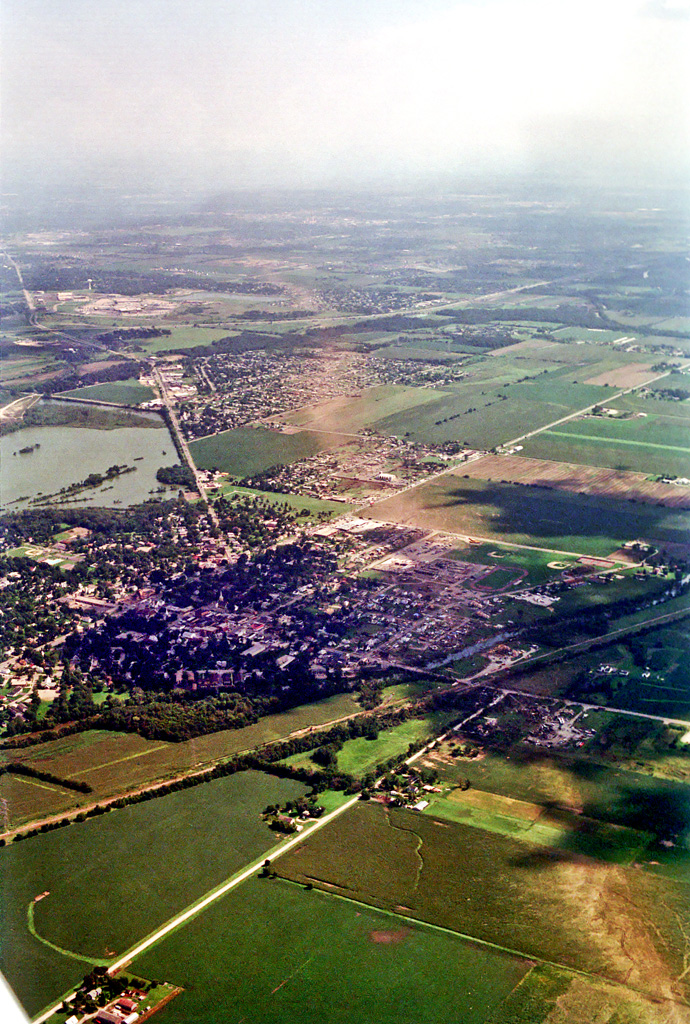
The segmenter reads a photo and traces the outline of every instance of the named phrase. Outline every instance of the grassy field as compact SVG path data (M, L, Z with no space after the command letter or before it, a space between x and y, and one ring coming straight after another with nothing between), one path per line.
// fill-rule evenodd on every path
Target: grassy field
M197 328L192 326L171 327L171 335L148 340L137 341L148 353L154 353L176 349L185 349L208 345L222 338L230 336L235 332L222 329Z
M180 743L147 740L137 735L94 730L20 750L5 752L7 759L22 761L40 769L51 771L59 777L87 781L93 788L93 794L69 794L80 806L135 788L145 786L213 763L240 751L282 738L294 731L324 724L362 709L350 694L345 694L265 718L256 724L240 729L223 731ZM64 808L64 791L38 790L31 797L31 815L21 820L31 820L36 817L61 812ZM10 820L20 819L20 808L25 807L27 797L23 796L24 803L9 809Z
M609 1021L614 1024L663 1024L670 1019L666 1013L684 1013L679 1007L658 1004L645 998L639 993L619 985L615 985L596 978L588 978L560 968L538 963L487 1020L485 1024L562 1024L566 1022L582 1022Z
M347 440L340 435L323 434L305 430L292 434L287 434L262 428L242 427L220 433L216 435L191 442L189 448L195 462L201 469L217 469L238 477L244 477L259 473L275 465L286 465L338 446Z
M544 847L573 852L613 863L629 864L643 852L649 844L651 836L644 832L587 818L569 811L548 811L539 804L507 798L501 795L473 789L465 791L457 789L444 794L433 796L425 813Z
M577 565L578 559L565 557L557 559L550 553L529 548L518 548L496 543L474 543L458 548L451 552L451 556L463 561L500 566L510 570L523 569L528 571L524 581L525 585L537 585L554 580L561 575L562 569L550 567L549 563L556 561L561 565Z
M362 514L368 518L399 523L427 529L436 529L557 550L606 557L624 541L639 538L652 540L685 543L690 525L690 514L646 505L632 505L611 499L549 491L513 485L466 479L454 474L447 474L436 480L376 504Z
M248 772L107 814L0 850L0 864L4 882L1 969L31 1013L36 1011L88 971L89 962L78 957L101 959L124 950L257 856L275 846L275 838L259 816L265 804L294 799L305 791L301 784ZM77 955L78 959L63 955L31 934L27 925L27 908L36 895L47 890L51 894L34 907L34 926L41 939Z
M519 378L506 385L497 385L494 378L472 380L442 392L436 392L437 400L416 408L412 416L404 413L390 416L377 422L377 430L382 433L410 436L413 440L425 443L440 443L450 440L460 440L472 447L487 449L506 442L524 432L526 423L533 429L553 422L572 412L602 400L607 390L598 387L567 383L550 373L545 373L531 381L519 382ZM499 370L500 364L491 362L489 368ZM525 368L521 366L521 374L525 375Z
M645 445L633 445L613 439L596 438L592 441L571 433L546 431L524 442L524 455L533 458L576 463L619 470L655 474L669 474L677 476L690 476L690 454L669 448L651 448ZM582 421L589 425L592 420Z
M154 392L150 387L140 384L136 378L128 380L97 384L64 392L64 396L116 403L126 405L134 405L151 400L154 396Z
M434 1024L448 1020L479 1024L507 997L529 968L525 962L497 951L470 945L454 936L410 922L404 924L378 911L326 896L318 891L306 892L286 883L250 880L185 928L136 960L134 967L139 972L172 981L186 990L161 1013L161 1024L215 1024L219 1021L251 1021L255 1024L399 1024Z
M625 756L620 748L608 747L606 751L599 745L598 759L563 753L544 753L523 746L513 748L509 757L488 751L476 758L448 758L448 745L444 744L424 760L438 771L441 786L456 786L468 779L472 788L467 793L483 794L489 802L498 798L493 807L495 812L501 800L518 801L550 810L559 809L593 821L651 834L661 840L673 835L677 837L676 847L664 847L654 841L639 859L647 864L658 859L664 848L669 854L668 863L676 862L681 874L690 881L690 874L683 874L683 865L690 863L690 788L686 782L652 776L644 771L644 762L635 754ZM599 736L611 721L622 717L601 713L590 713L588 724L597 725ZM654 753L657 760L665 755Z
M392 729L380 732L376 740L369 740L363 737L346 741L338 755L338 767L341 771L358 776L364 775L376 765L406 751L411 743L424 742L436 735L453 716L447 714L435 713L422 719L412 719Z
M347 397L337 398L322 404L300 410L285 417L291 423L302 428L335 431L356 432L378 423L388 417L403 414L407 417L413 415L416 422L418 413L410 410L438 401L438 395L449 394L431 389L386 385L365 389L361 396L354 398Z
M332 515L340 515L351 510L355 506L346 502L327 500L297 494L269 492L251 488L239 487L231 482L222 485L218 492L231 499L232 495L257 497L275 504L282 504L286 503L294 509L307 511L309 515L306 519L317 516L322 513L328 513Z
M360 803L344 814L326 830L317 833L276 862L279 874L415 919L420 919L551 962L627 984L653 997L672 992L681 999L687 996L686 983L676 980L683 969L685 946L683 931L690 922L687 887L640 870L588 860L575 851L556 851L534 846L490 832L404 810Z
M13 828L27 821L33 820L45 813L47 807L55 814L69 811L80 806L83 799L82 795L44 781L6 774L0 777L0 799L6 802L7 817L3 827Z

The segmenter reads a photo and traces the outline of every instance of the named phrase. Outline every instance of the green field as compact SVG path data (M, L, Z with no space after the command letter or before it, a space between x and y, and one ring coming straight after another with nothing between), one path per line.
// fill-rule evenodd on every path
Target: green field
M263 471L275 465L286 465L314 455L321 451L337 448L347 440L342 435L319 433L305 430L292 434L287 434L262 428L241 427L191 442L189 448L195 462L200 469L217 469L238 477L246 477Z
M435 713L421 719L411 719L393 728L379 733L377 740L369 740L363 737L347 740L338 754L338 768L345 773L360 776L365 774L378 764L407 751L410 744L427 741L440 732L453 715Z
M684 476L690 475L690 405L647 399L629 395L611 402L609 406L634 414L630 419L591 417L562 424L525 441L522 454L528 457L551 459L656 474L666 473Z
M683 931L690 923L690 904L687 886L642 871L583 858L576 850L555 851L483 830L401 809L388 809L377 803L358 803L323 831L316 833L277 862L279 874L414 919L420 919L550 962L607 978L656 996L673 988L686 999L687 983L675 981L683 969L685 942Z
M613 863L629 864L640 856L653 838L645 832L584 817L569 811L548 811L540 805L505 797L492 793L470 789L466 791L455 790L432 796L429 805L423 813L538 845L571 852Z
M502 484L447 474L442 477L376 504L362 513L367 518L482 537L562 551L606 557L624 541L640 538L665 542L685 543L690 529L690 514L649 505L634 505L611 499L541 490L518 485Z
M36 746L6 752L7 759L21 761L40 769L50 771L59 777L89 782L94 791L91 795L69 794L69 798L83 805L190 771L203 768L239 752L285 737L293 731L321 725L362 709L351 694L342 694L315 704L296 708L284 713L265 717L257 723L240 729L219 732L178 743L148 740L137 735L96 730L77 734ZM64 790L56 796L49 788L31 795L31 812L29 816L20 814L28 799L23 795L22 803L8 807L11 820L28 820L53 813L60 813L64 808Z
M537 585L557 579L561 575L562 569L549 567L549 563L556 561L563 564L574 565L578 564L578 559L565 557L556 559L551 553L529 548L512 547L496 542L492 543L475 543L457 548L451 552L451 556L461 561L504 567L509 571L524 569L528 572L523 585Z
M412 922L403 923L376 910L329 897L316 890L308 892L280 881L250 880L188 925L134 961L137 973L163 978L186 988L160 1015L161 1024L216 1024L221 1021L261 1024L436 1024L442 1021L482 1024L527 972L527 963L515 957L467 943L456 937Z
M81 398L127 405L135 405L150 400L155 397L153 391L150 387L139 384L137 378L132 378L127 380L98 384L72 390L61 393L67 397Z
M486 450L515 438L524 432L527 424L532 429L551 423L572 412L600 401L606 394L606 389L582 384L567 383L556 373L539 374L533 381L510 383L506 386L498 385L493 374L487 379L472 380L437 393L437 400L416 408L413 414L402 413L379 420L375 426L380 433L409 436L416 441L426 443L442 443L449 440L460 440L472 447ZM484 373L495 369L498 378L501 364L492 362L484 365ZM511 368L513 382L518 371ZM526 371L523 366L520 371L524 377Z
M5 806L7 814L5 827L13 828L27 821L33 820L45 814L48 808L51 813L58 814L80 807L83 800L83 795L41 780L28 778L11 774L4 774L0 779L0 799L6 802Z
M232 499L232 495L256 497L274 504L282 504L286 503L291 507L298 510L306 510L309 514L308 521L310 517L315 517L322 513L327 513L334 516L343 514L351 510L354 506L350 503L316 498L297 494L263 491L251 488L240 487L228 481L216 493Z
M306 791L302 784L247 772L145 803L125 808L0 850L0 861L4 890L3 901L1 970L32 1014L62 992L89 969L87 958L108 959L111 954L120 953L242 867L275 845L275 837L259 816L265 804L294 799ZM27 925L27 909L35 896L47 890L51 894L34 907L34 929L43 940L77 955L77 959L66 956L32 936Z
M171 335L148 340L142 340L135 342L149 353L154 353L176 349L185 349L208 345L218 340L231 336L236 332L220 329L196 328L192 326L171 327Z
M418 412L410 412L429 403L435 403L440 395L451 393L437 390L391 385L382 385L365 389L362 395L356 398L337 398L322 404L302 409L285 417L292 424L303 428L333 431L357 432L392 416L404 414L406 418L412 415L416 423ZM381 432L387 432L384 427Z

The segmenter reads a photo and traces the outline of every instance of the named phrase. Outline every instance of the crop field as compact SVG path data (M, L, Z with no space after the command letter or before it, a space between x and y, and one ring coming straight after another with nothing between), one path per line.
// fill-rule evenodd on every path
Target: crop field
M524 455L531 458L583 464L623 471L657 475L666 474L684 477L690 476L690 453L677 448L655 447L637 443L631 445L627 440L607 439L600 437L579 437L572 433L546 431L524 441ZM577 421L588 426L592 420Z
M424 742L438 733L455 716L441 713L434 713L422 719L412 719L391 729L380 732L376 740L369 740L363 737L347 740L338 754L338 768L345 773L361 776L371 770L375 765L407 751L408 747L411 743Z
M634 990L549 965L537 964L499 1007L498 1011L487 1019L486 1024L561 1024L572 1021L582 1022L609 1021L616 1024L664 1024L672 1019L667 1013L673 1014L680 1024L685 1024L689 1016L676 1004L659 1004L646 998Z
M624 541L641 538L665 542L685 543L690 525L690 513L648 506L624 504L613 499L564 493L462 478L448 473L435 480L377 503L361 514L367 518L427 529L433 529L563 551L606 557Z
M255 1024L380 1024L433 1024L450 1019L467 1024L482 1024L522 979L530 966L519 958L468 943L456 937L410 921L404 923L374 909L329 897L315 889L309 893L283 881L250 880L135 961L135 971L172 981L186 989L160 1015L161 1024L215 1024L219 1021L251 1021Z
M285 433L260 427L256 428L241 427L191 442L188 447L195 462L201 469L217 469L238 477L247 477L279 464L286 465L336 447L348 440L341 435L321 433L305 430L294 433Z
M300 796L306 787L249 771L153 801L115 811L0 850L0 863L6 890L3 901L1 968L32 1014L89 970L89 959L103 960L121 952L275 844L275 838L259 815L264 806ZM27 926L27 911L35 896L48 890L49 896L34 905L34 936Z
M430 389L388 385L366 388L361 395L356 397L340 397L316 406L301 409L283 418L301 428L337 432L357 432L391 416L401 414L407 415L411 409L437 401L439 396L447 393Z
M587 818L569 811L546 810L543 806L484 791L455 789L444 795L434 795L423 813L442 818L557 850L563 849L607 862L629 864L640 856L649 844L652 837L645 832Z
M95 791L91 794L68 794L81 805L88 805L97 800L160 781L196 769L200 769L233 754L285 737L295 731L323 724L362 710L350 694L342 694L312 705L305 705L280 714L265 717L257 723L240 729L223 731L178 743L148 740L137 735L94 730L77 734L36 746L9 751L10 758L53 773L59 777L88 782ZM34 817L62 812L62 804L56 806L54 793L36 789L37 796L31 796L36 808ZM13 811L10 804L10 817L12 821Z
M488 455L456 470L454 475L466 475L475 478L559 489L570 492L659 504L672 508L690 508L690 488L651 481L644 475L578 465L572 463L538 460L512 455Z
M25 822L33 820L45 813L47 807L56 814L78 808L82 799L82 795L44 781L5 773L0 779L0 797L6 810L6 818L1 828L13 828Z
M534 382L517 382L499 387L493 380L473 381L446 389L437 399L417 408L413 418L406 414L393 415L376 422L379 433L410 436L413 440L425 443L440 443L450 440L459 440L474 448L487 449L506 442L520 435L527 424L533 429L549 424L571 413L600 401L605 393L600 388L550 379L550 374L543 374ZM498 365L491 362L489 366L498 370Z
M641 870L590 860L574 850L537 847L494 833L402 809L390 809L379 803L358 803L323 831L317 833L276 861L278 874L410 918L423 920L541 959L629 985L652 997L688 998L687 982L681 978L686 952L685 930L690 922L688 887Z
M64 396L116 403L126 405L134 405L150 400L154 397L154 393L150 387L139 384L136 378L127 380L93 385L64 392Z
M635 387L655 376L650 363L632 362L617 369L598 374L585 381L586 384L619 388Z
M437 770L442 787L457 786L469 781L471 788L459 797L474 793L474 799L507 799L583 817L589 821L616 826L655 838L637 860L653 868L665 850L668 862L686 866L685 879L690 882L690 789L685 781L651 775L642 759L673 760L673 752L662 754L643 741L644 750L639 746L626 754L621 746L603 746L595 741L589 756L539 751L525 746L513 747L509 757L488 750L477 757L452 757L449 753L451 744L445 743L424 757L423 765ZM624 731L630 724L629 719L603 712L589 715L591 725L596 722L599 736L613 723L619 723ZM671 835L677 837L673 847L660 844ZM649 734L655 735L655 723L649 723Z

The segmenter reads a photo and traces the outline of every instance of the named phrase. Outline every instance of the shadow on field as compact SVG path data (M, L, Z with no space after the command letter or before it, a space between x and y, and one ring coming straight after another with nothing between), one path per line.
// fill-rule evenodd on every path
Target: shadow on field
M638 536L687 544L690 513L659 506L565 492L540 487L476 480L460 481L428 504L429 511L466 507L468 511L474 506L491 506L496 512L481 516L494 534L529 534L542 538L581 537L605 544L611 540L611 550L621 542ZM562 487L579 485L575 475L571 480L567 478L562 481Z

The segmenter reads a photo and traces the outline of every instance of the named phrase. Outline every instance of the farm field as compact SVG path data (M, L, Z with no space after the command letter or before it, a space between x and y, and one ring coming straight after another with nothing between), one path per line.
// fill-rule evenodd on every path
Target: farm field
M304 793L304 785L249 771L149 802L128 807L1 849L0 862L6 892L3 902L1 969L31 1014L57 996L89 970L89 959L106 960L123 951L256 857L275 846L275 838L259 816L265 804L293 799ZM34 927L40 938L76 955L76 959L59 952L30 933L26 913L35 896L47 890L51 894L34 906Z
M369 740L364 737L347 740L338 754L338 769L346 773L361 776L371 770L376 764L402 753L406 753L410 743L426 742L439 732L455 716L441 713L434 713L422 719L412 719L391 729L380 732L376 740Z
M381 433L407 436L421 443L442 443L449 440L459 440L474 448L487 449L506 442L521 434L529 423L531 430L544 426L578 410L601 401L606 392L583 384L569 384L560 379L551 379L551 374L540 374L535 382L516 382L500 386L493 379L474 381L458 385L435 401L418 408L413 418L406 414L392 415L377 422L377 430Z
M561 752L543 752L522 744L511 747L510 756L486 749L479 757L450 757L450 744L445 743L424 757L423 765L437 770L441 786L455 786L470 783L469 793L482 794L490 800L498 797L521 801L577 815L606 826L620 826L634 834L652 837L635 859L653 872L690 883L690 790L687 759L683 762L671 751L660 753L644 734L635 741L631 720L605 712L589 712L589 720L597 729L597 736L584 755ZM664 728L648 722L647 737L662 733ZM597 741L603 734L606 740L606 746ZM632 746L622 746L632 737Z
M437 1024L441 1020L456 1020L466 1024L482 1024L525 975L529 965L519 958L472 945L456 937L412 922L403 923L371 908L332 898L316 890L307 892L283 881L249 880L199 917L135 960L133 969L180 984L185 990L160 1015L161 1024L215 1024L219 1021L251 1020L255 1024L372 1024Z
M329 449L336 448L346 440L342 435L319 433L302 429L294 433L285 433L260 427L255 428L241 427L191 442L189 446L192 457L200 469L217 469L238 477L247 477L261 472L275 465L286 465Z
M308 429L338 432L357 432L391 416L403 413L408 414L410 410L437 401L439 396L450 393L433 389L386 385L365 389L360 396L337 398L319 405L304 408L280 418L296 426Z
M424 814L439 817L556 850L563 849L607 862L627 864L638 858L649 844L651 836L641 831L594 820L566 810L547 810L539 804L521 801L484 791L456 789L444 794L432 796Z
M653 448L643 444L632 445L625 440L578 436L564 431L546 431L523 441L523 455L531 458L582 464L628 472L658 475L663 474L685 477L690 476L690 454L676 448ZM587 425L593 420L586 420Z
M320 725L363 710L350 694L342 694L312 705L305 705L277 715L268 716L257 723L240 729L219 732L178 743L148 740L137 735L96 730L76 734L36 746L9 751L8 759L24 762L34 767L52 772L59 777L87 781L93 788L93 794L70 794L70 799L76 799L83 805L132 789L149 785L196 768L200 769L233 754L285 737L293 731ZM46 789L44 796L32 797L36 809L32 817L60 813L63 808L55 805L55 796ZM10 804L10 819L16 813Z
M150 387L139 384L136 377L128 380L97 384L60 393L66 397L84 398L92 400L116 403L126 405L136 405L154 398L154 393Z
M41 780L28 778L7 773L0 777L0 800L7 802L3 804L6 811L6 816L3 828L13 828L27 821L31 821L46 813L45 808L49 807L52 813L59 814L79 807L83 799L83 795Z
M361 513L367 518L422 528L506 541L554 550L605 557L626 541L639 538L664 542L685 543L690 525L690 513L657 508L653 506L632 506L614 499L540 490L513 485L463 478L453 474L446 474L433 481L377 503Z
M421 919L538 958L631 986L652 997L686 1000L687 984L680 979L685 951L683 932L690 916L686 886L640 870L590 860L573 851L552 851L482 830L480 842L477 829L401 809L389 809L378 803L359 804L276 862L279 874L414 919Z
M466 475L473 478L553 488L570 492L617 498L623 500L662 504L670 508L690 508L690 486L685 487L651 481L643 474L593 468L571 463L532 459L513 455L489 455L456 469L455 475Z

